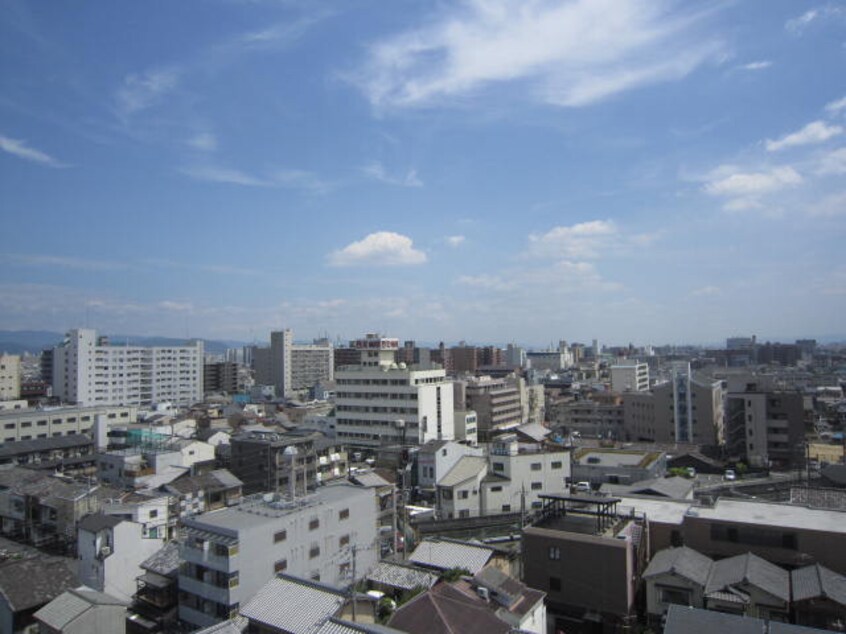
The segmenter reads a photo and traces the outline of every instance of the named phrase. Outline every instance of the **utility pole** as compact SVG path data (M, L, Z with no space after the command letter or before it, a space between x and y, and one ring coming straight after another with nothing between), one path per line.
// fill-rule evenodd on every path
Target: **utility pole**
M352 600L352 621L356 622L357 617L356 598L356 544L353 544L351 549L352 559L352 582L351 586Z

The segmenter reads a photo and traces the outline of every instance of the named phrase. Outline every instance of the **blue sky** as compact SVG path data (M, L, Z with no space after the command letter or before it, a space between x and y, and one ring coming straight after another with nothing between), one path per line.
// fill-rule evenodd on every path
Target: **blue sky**
M843 334L846 299L846 4L771 0L696 2L644 0L410 2L405 0L31 3L8 0L0 9L0 329L62 329L88 324L104 332L265 340L271 328L292 327L298 340L329 333L347 339L374 330L403 338L544 345L560 339L620 343L713 342L738 333L768 338Z

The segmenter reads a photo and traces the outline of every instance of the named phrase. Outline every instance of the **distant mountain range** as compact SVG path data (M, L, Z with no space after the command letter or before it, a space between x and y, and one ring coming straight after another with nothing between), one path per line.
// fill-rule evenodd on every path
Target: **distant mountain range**
M0 330L0 351L11 354L38 353L45 348L54 346L62 342L64 338L64 333L45 331L14 331ZM107 335L111 343L117 345L164 346L174 346L183 345L188 339L150 336L116 335ZM229 348L234 348L249 345L244 342L234 341L208 340L203 338L205 353L210 354L223 354Z

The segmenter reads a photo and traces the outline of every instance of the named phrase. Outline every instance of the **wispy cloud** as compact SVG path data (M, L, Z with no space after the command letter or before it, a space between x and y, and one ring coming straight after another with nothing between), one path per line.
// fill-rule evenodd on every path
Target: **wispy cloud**
M693 297L706 297L719 295L722 292L720 288L716 286L709 285L694 290L689 293Z
M372 162L362 167L362 172L367 176L375 180L388 184L405 187L422 187L423 183L418 176L415 169L409 169L404 176L400 176L390 175L380 162Z
M398 233L382 231L370 234L361 240L354 242L339 250L329 253L328 262L330 266L340 267L361 266L399 266L424 264L428 259L425 253L414 248L412 239L407 236Z
M212 132L200 132L187 140L187 144L194 149L204 152L214 152L217 148L217 138Z
M846 147L842 147L823 155L819 160L816 173L820 175L833 175L846 174Z
M760 60L741 65L742 66L737 67L742 70L753 71L763 70L768 68L772 66L772 62L768 60Z
M846 95L842 98L829 103L825 106L825 110L831 114L835 114L840 112L846 109Z
M807 211L811 216L824 217L846 216L846 191L842 191L827 196L815 203L808 206Z
M832 19L842 19L846 18L846 8L833 4L827 4L809 10L799 16L789 19L785 24L785 29L790 33L797 36L803 35L806 30L813 24Z
M461 235L454 235L452 236L448 236L444 239L448 245L454 248L457 248L465 242L465 236Z
M617 0L593 0L589 2L555 2L514 0L501 3L477 1L453 5L426 27L402 33L372 46L366 65L353 78L375 106L402 107L431 105L448 100L470 96L496 83L528 81L531 95L539 101L560 106L583 106L644 85L681 79L705 62L720 59L725 49L720 40L699 33L708 15L687 10L682 3Z
M13 265L39 267L57 267L67 269L90 271L104 271L125 269L129 266L126 262L118 261L97 260L68 256L61 256L37 254L18 254L9 253L0 255L0 260Z
M251 174L238 169L214 165L195 165L180 168L180 172L192 178L203 181L237 185L249 187L259 187L296 189L318 194L327 192L332 189L332 185L322 180L313 173L303 170L277 168L260 175Z
M712 196L726 199L723 207L726 211L737 212L764 208L763 197L799 185L803 182L803 177L791 166L782 166L756 171L749 171L734 165L723 165L710 172L705 179L703 191Z
M777 140L767 140L765 144L766 149L771 152L778 151L788 148L805 145L821 143L841 134L843 130L842 126L830 125L823 121L817 120L806 125L801 129L793 133L788 134Z
M26 141L12 138L0 135L0 149L16 157L50 167L57 168L63 168L68 166L44 152L29 146Z
M118 114L124 118L159 104L165 96L176 89L184 72L182 68L174 66L155 69L151 69L141 73L133 73L126 76L115 94L115 102Z

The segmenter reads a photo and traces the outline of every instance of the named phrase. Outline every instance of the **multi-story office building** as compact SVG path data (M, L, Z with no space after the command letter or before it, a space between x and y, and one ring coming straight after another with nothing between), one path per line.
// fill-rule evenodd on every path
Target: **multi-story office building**
M204 368L204 391L206 394L216 392L236 393L238 390L239 368L237 362L227 361L218 361L220 362L205 363Z
M585 436L615 439L621 439L625 438L624 425L624 409L622 396L614 394L598 394L589 399L581 400L561 405L557 409L557 422L566 427L568 432L576 431Z
M649 390L649 366L645 363L632 362L628 363L622 363L611 367L611 390L618 393L635 391L636 392L643 392Z
M422 444L432 439L452 439L454 435L453 385L442 368L425 368L394 363L399 340L370 334L352 344L361 352L359 366L346 366L336 372L336 427L338 439L351 445L373 447L388 443Z
M318 433L302 436L284 435L273 432L252 431L248 433L235 435L230 440L231 459L230 469L243 483L243 491L247 494L261 491L288 494L296 482L296 494L303 494L317 487L318 460L315 444L323 436Z
M205 627L229 618L267 582L281 572L339 587L347 586L354 581L352 574L354 556L357 579L363 577L377 562L376 503L371 490L346 484L322 487L317 493L293 501L271 496L248 500L237 506L183 520L185 537L180 549L182 564L179 575L179 618L196 627Z
M772 376L743 375L729 378L726 419L727 452L731 457L740 459L754 466L769 466L786 467L804 463L804 405L801 391L776 390Z
M98 338L96 331L91 329L74 329L68 333L64 342L53 350L53 394L65 401L82 406L132 405L146 407L155 403L168 402L181 406L189 406L203 399L203 344L200 340L184 346L152 347L110 345L105 338Z
M20 369L20 357L16 355L10 355L0 354L0 401L17 400L20 398L20 386L21 382Z
M60 408L36 409L32 408L0 412L0 443L64 436L84 433L93 434L93 428L98 418L104 425L103 435L105 435L105 428L114 424L126 424L135 422L137 415L137 407L63 407Z
M513 428L523 423L523 410L521 381L518 377L495 378L486 375L478 377L469 377L455 383L456 405L461 409L474 410L477 415L477 430L479 442L487 442L494 432Z
M630 440L664 443L684 443L719 447L724 441L723 392L721 382L692 374L688 363L674 364L671 380L654 386L651 392L627 392L623 394L625 436Z
M331 343L325 339L317 340L312 344L294 344L291 329L270 332L270 347L253 347L252 354L256 382L261 385L274 385L277 397L292 398L297 394L309 390L318 384L332 381L334 377L335 352Z

